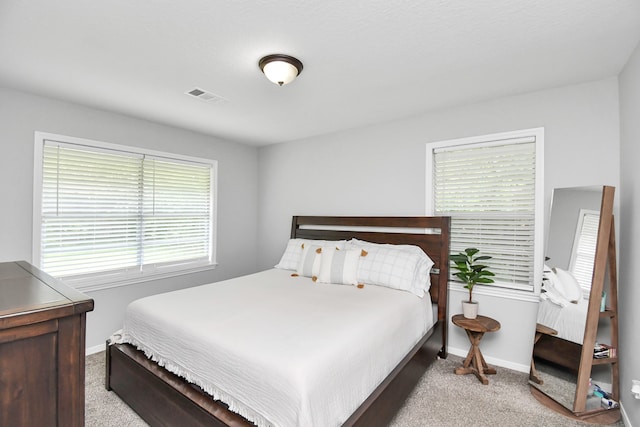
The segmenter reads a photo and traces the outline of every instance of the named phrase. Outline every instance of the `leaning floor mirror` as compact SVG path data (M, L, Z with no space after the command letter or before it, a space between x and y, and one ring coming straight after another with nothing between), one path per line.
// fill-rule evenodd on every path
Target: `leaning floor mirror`
M547 239L547 246L531 367L530 382L532 394L545 405L572 418L585 422L604 424L616 422L621 415L617 406L619 389L617 349L618 345L617 276L615 233L613 216L614 186L582 187L554 189Z

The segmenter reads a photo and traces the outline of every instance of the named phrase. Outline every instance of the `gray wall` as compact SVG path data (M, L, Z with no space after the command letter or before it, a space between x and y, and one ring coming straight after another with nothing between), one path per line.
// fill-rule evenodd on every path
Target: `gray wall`
M640 379L640 367L632 364L640 350L635 326L639 315L632 305L640 301L640 290L632 277L633 259L640 257L640 243L634 240L640 225L640 195L635 172L640 161L640 53L637 49L619 80L620 98L617 78L522 95L431 113L396 122L257 149L166 126L63 102L0 88L0 219L0 261L23 259L31 262L33 163L33 132L38 130L219 160L218 268L213 271L90 293L96 302L96 310L88 315L87 347L101 345L109 334L120 327L125 306L138 297L232 277L272 266L278 261L288 239L291 216L299 214L360 215L421 215L425 213L425 146L427 142L541 126L545 127L545 213L554 187L562 187L609 184L618 187L616 205L620 203L620 276L621 388L626 414L638 426L640 404L630 397L631 378ZM503 329L483 339L483 352L491 362L518 369L528 369L537 305L528 301L499 299L481 288L473 291L482 304L481 313L500 319ZM451 326L451 348L465 353L468 343L462 332ZM463 294L452 293L450 313L458 312Z
M217 259L219 266L214 270L88 293L95 301L95 310L87 315L87 347L103 344L110 334L121 327L124 310L127 304L134 299L152 294L220 280L256 271L257 251L255 243L257 232L257 149L195 133L107 112L0 88L0 201L0 261L25 260L32 262L32 227L34 131L40 131L98 140L111 143L136 146L162 151L218 160L218 220Z
M618 81L613 78L591 83L532 93L426 114L403 120L304 140L261 148L259 154L259 267L266 268L277 262L286 244L292 215L421 215L425 213L425 159L427 142L538 127L545 127L545 213L554 187L564 187L609 184L617 187L619 183L619 140ZM489 361L507 367L528 371L538 302L495 297L486 287L476 287L473 294L480 302L480 313L498 319L503 326L499 332L485 336L483 340L483 352ZM450 325L450 351L466 354L468 341L462 330ZM449 313L460 313L460 302L465 296L460 292L451 292Z
M621 201L621 213L619 238L619 309L621 314L620 331L620 348L621 398L628 421L635 426L640 426L640 401L634 399L629 391L632 385L631 379L640 380L640 342L638 328L640 321L640 311L637 306L640 302L640 283L636 275L640 256L640 183L638 177L638 168L640 164L640 45L638 45L620 76L621 153L621 191L617 194Z

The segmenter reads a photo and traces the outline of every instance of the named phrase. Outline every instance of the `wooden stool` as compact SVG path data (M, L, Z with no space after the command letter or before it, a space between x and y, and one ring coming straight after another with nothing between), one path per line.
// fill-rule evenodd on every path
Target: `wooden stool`
M539 340L543 334L550 335L557 335L557 331L544 325L537 323L536 326L536 332L534 340L534 346ZM543 380L539 376L535 366L533 354L532 353L530 373L529 379L534 382L538 384L543 384Z
M466 332L471 344L468 354L461 367L455 368L454 373L458 375L473 373L484 385L488 385L488 380L485 374L496 374L496 370L488 366L483 357L479 348L479 344L483 336L487 332L494 332L500 329L500 323L494 319L484 316L479 315L474 319L465 318L462 314L458 314L452 317L452 322L457 326L463 328Z

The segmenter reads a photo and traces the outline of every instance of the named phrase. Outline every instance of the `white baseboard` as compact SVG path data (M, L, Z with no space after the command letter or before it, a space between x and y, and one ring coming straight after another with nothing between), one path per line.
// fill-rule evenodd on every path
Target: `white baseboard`
M628 416L625 411L623 406L621 402L620 405L620 407L621 417L623 421L625 427L633 427L633 426Z
M105 350L105 344L101 344L91 347L87 347L85 351L85 354L86 356L97 353L102 352Z
M487 364L502 367L524 373L529 373L530 369L530 365L524 365L505 360L483 355ZM454 355L462 357L466 357L468 353L468 348L464 349L457 348L453 347L448 347L448 352Z

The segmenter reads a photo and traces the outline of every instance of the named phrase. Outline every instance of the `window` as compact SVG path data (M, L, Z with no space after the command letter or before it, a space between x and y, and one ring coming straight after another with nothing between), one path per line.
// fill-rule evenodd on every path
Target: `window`
M483 254L493 256L489 263L492 271L496 274L494 287L524 291L538 290L542 271L541 249L542 243L542 157L543 129L536 129L432 143L427 145L427 211L439 215L451 216L451 252L456 253L468 247L477 247Z
M36 133L36 155L34 203L34 260L44 271L80 289L92 290L124 284L148 278L211 267L214 263L214 236L216 162L49 134Z

